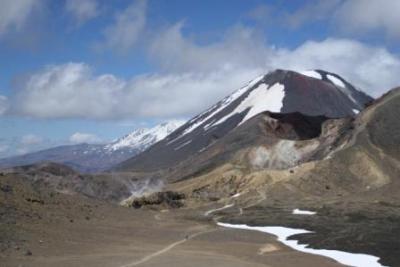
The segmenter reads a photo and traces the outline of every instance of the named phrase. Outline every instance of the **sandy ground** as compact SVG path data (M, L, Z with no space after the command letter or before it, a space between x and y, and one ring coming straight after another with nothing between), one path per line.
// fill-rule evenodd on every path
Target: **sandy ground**
M13 248L0 258L1 262L0 266L15 266L22 267L26 266L39 267L53 266L66 267L74 266L97 267L101 266L118 267L143 266L227 266L231 267L242 266L275 266L279 267L294 266L314 266L327 267L342 266L329 259L301 253L292 250L277 242L273 236L255 232L222 228L215 225L212 220L200 220L188 219L188 216L193 216L193 211L184 210L166 211L136 210L105 205L99 207L91 216L90 220L76 219L73 223L53 224L42 225L33 223L24 226L25 238L25 245L21 248ZM33 253L29 256L25 255L27 249Z
M216 225L216 214L209 212L208 216L203 215L209 210L221 208L221 203L200 208L162 209L152 209L148 207L141 209L127 208L78 195L70 195L50 192L45 185L33 184L18 176L7 175L0 178L0 267L47 267L51 266L64 267L85 267L176 266L227 266L231 267L242 266L246 267L269 266L284 267L288 266L307 267L311 266L328 267L341 266L330 259L297 252L277 242L274 236L258 232L223 228Z

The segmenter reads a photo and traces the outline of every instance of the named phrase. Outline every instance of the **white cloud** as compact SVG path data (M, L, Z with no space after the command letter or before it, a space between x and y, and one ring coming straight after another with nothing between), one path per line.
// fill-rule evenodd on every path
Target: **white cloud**
M269 55L272 51L272 48L265 45L265 42L262 34L254 29L240 25L234 26L225 33L220 41L207 45L199 45L182 35L183 23L178 23L157 34L152 43L150 50L150 55L157 64L164 70L179 72L186 71L206 72L218 70L228 70L240 68L246 69L255 67L258 68L265 66Z
M178 115L188 115L211 104L218 99L257 74L256 71L243 69L239 71L235 70L224 70L204 73L159 74L138 76L128 82L111 75L93 76L89 66L82 63L69 63L62 65L48 67L30 77L14 100L14 112L30 116L45 118L80 117L105 119L114 118L153 117L165 118Z
M246 14L246 18L254 21L263 25L265 25L269 22L274 19L273 16L276 11L274 7L266 4L261 4L252 9Z
M337 73L374 96L378 96L389 89L400 84L398 73L400 66L400 58L381 47L368 45L357 41L345 39L328 39L321 41L308 41L294 49L277 48L272 45L267 44L258 31L238 25L225 33L219 41L206 45L200 45L182 34L182 24L176 24L154 37L149 53L152 59L160 67L160 72L150 75L137 76L127 80L109 74L95 76L88 65L81 63L70 63L48 67L30 76L13 101L13 112L41 118L82 118L115 119L155 118L164 119L174 117L188 117L206 108L259 74L278 68L299 70L308 69L323 69Z
M308 2L292 12L283 11L275 6L271 6L274 12L269 13L270 18L292 28L298 28L308 23L327 23L335 29L338 28L344 33L351 34L382 33L390 38L400 38L400 31L398 15L400 12L400 1L396 0L381 0L377 1L357 0L314 0Z
M356 0L348 1L343 2L343 3L336 12L335 17L336 22L340 25L343 30L349 32L363 33L367 32L382 31L389 37L394 38L400 38L399 16L400 12L400 0L388 0L370 1Z
M312 22L317 23L324 20L330 19L342 2L341 0L328 0L330 1L322 0L315 0L307 2L297 10L293 12L285 13L282 16L282 22L290 27L295 29L300 27L305 24Z
M101 141L101 139L95 135L93 134L87 133L83 133L77 132L73 134L72 134L69 139L70 143L76 144L85 143L97 143Z
M0 144L0 155L4 154L9 150L9 146L4 144Z
M7 111L8 107L8 98L6 96L0 95L0 116L4 114Z
M14 30L18 31L24 26L28 18L32 13L39 5L39 1L33 0L2 0L0 10L0 35L7 33L9 31Z
M151 49L151 54L156 62L165 70L173 71L178 73L190 70L199 73L213 73L217 70L224 70L226 82L233 76L240 72L249 73L255 73L279 68L299 70L310 69L323 69L334 72L342 76L352 83L374 96L378 96L384 92L400 84L400 79L396 71L400 68L400 59L398 55L390 53L385 47L374 46L348 39L339 39L329 38L322 41L308 41L293 49L278 48L265 42L261 34L253 29L241 26L237 26L230 29L221 41L205 46L200 46L182 35L182 24L176 24L165 31L156 38ZM236 88L246 81L242 79L242 83L237 83ZM241 78L248 78L244 74Z
M188 72L180 74L158 74L139 77L128 84L126 88L128 94L122 99L123 115L128 116L151 118L162 118L183 117L190 116L211 105L235 89L243 85L243 82L251 79L261 72L261 70L243 69L234 69L230 70L218 70L206 73L196 72Z
M400 58L396 55L391 53L384 48L367 45L357 41L345 39L327 39L321 42L309 41L293 50L281 49L271 58L271 66L280 67L298 70L307 69L323 69L334 72L340 75L356 86L361 88L368 93L376 97L396 86L400 85L400 78L396 73L400 66Z
M43 141L44 140L40 137L36 135L32 134L28 134L23 136L22 137L20 141L20 145L25 146L31 146L41 144Z
M17 96L15 101L21 113L37 117L48 118L71 117L82 117L101 118L112 117L116 103L120 98L120 93L125 83L112 75L104 75L93 77L89 66L81 63L68 63L62 65L46 67L44 70L33 75L26 81L24 88Z
M144 30L146 23L146 12L147 0L136 0L122 12L117 14L115 18L114 24L107 27L104 31L104 35L105 39L104 42L98 44L99 47L113 50L117 52L126 52L130 49L137 43L141 36Z
M79 25L99 15L100 11L99 10L99 6L97 0L66 0L65 4L65 8L67 12L71 14L76 20L76 23Z

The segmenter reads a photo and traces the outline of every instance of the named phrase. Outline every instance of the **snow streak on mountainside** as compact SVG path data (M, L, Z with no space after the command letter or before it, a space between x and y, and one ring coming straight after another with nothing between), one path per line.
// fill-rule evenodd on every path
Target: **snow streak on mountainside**
M245 116L238 125L239 125L258 114L265 111L279 112L283 106L283 99L285 94L283 85L277 83L270 87L265 84L261 84L248 95L246 99L237 106L234 111L210 125L212 126L220 124L236 114L239 114L247 110L248 110Z
M306 116L323 116L327 118L339 118L355 116L360 111L373 99L359 90L336 74L320 70L314 70L301 73L284 70L277 70L256 78L240 89L223 99L207 110L196 116L171 134L167 138L153 146L144 153L121 164L119 168L127 170L133 169L154 170L175 164L198 153L204 152L215 142L260 113L271 112L283 114L300 113Z
M106 170L119 163L145 150L150 146L164 138L184 123L184 121L173 120L156 126L152 128L145 128L136 130L129 134L109 144L105 144L101 145L97 144L82 144L61 146L19 156L2 159L0 159L0 167L9 167L27 165L45 161L50 161L65 164L79 171L88 172L94 172Z

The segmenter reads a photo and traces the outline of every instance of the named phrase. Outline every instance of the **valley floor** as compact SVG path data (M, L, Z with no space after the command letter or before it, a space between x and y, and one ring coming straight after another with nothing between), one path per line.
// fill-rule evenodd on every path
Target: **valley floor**
M315 207L317 214L313 216L292 215L292 208L278 205L268 206L268 200L263 198L249 206L241 202L239 194L225 200L206 204L195 200L187 200L185 207L177 209L164 209L160 206L147 206L141 209L127 208L75 194L58 193L50 190L43 184L32 183L17 175L7 174L0 177L0 267L17 267L80 266L91 267L172 266L190 267L203 266L255 267L259 266L294 267L313 266L326 267L343 266L329 258L296 251L277 241L275 236L255 231L225 228L217 225L218 221L242 224L268 226L277 225L314 230L318 233L301 237L300 241L318 248L343 250L385 257L392 267L399 266L396 247L398 247L398 207L386 202L378 202L373 205L369 201L362 208L359 200L354 208L347 202L342 208L337 205L332 209Z
M2 253L1 266L38 266L42 267L51 266L104 266L117 267L140 266L243 266L277 266L281 267L290 266L311 266L332 267L340 265L329 259L297 252L277 242L274 236L250 231L228 229L216 226L213 221L203 220L196 220L197 212L188 210L166 211L136 210L105 205L92 209L90 219L80 218L81 214L77 213L74 222L66 222L62 224L48 223L44 225L32 219L32 224L20 225L21 231L26 233L21 244L16 243ZM31 251L32 255L27 255L27 251Z

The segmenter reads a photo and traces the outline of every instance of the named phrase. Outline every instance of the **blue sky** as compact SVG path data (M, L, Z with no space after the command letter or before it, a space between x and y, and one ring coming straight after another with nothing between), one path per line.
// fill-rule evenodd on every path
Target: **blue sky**
M186 1L182 0L120 0L112 1L90 0L3 0L0 12L0 60L2 64L0 75L0 157L25 153L52 146L77 142L107 142L140 127L150 126L169 119L191 117L256 76L276 68L284 68L296 70L319 68L337 73L375 97L400 83L398 72L400 65L399 47L400 33L397 16L400 12L400 2L395 0L370 1L322 0L297 1L225 0ZM82 133L81 141L70 138L76 133Z

